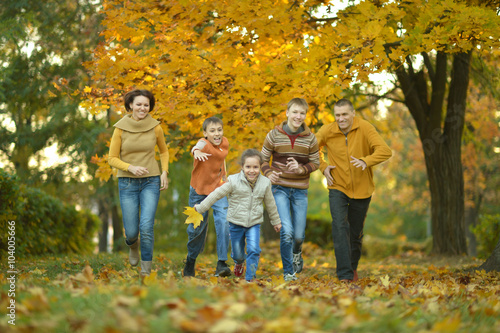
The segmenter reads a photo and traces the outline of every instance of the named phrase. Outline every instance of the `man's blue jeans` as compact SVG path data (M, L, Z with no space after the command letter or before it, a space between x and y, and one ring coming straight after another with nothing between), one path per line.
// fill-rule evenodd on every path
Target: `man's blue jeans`
M245 280L250 281L256 277L256 273L258 266L261 251L260 246L260 223L248 228L231 223L229 223L230 234L232 247L232 252L231 256L237 264L242 264L246 259L246 265ZM245 242L246 244L246 255L245 252Z
M226 218L227 214L228 202L226 196L216 202L212 207L216 234L216 245L218 257L218 260L225 261L229 258L227 256L229 245L229 226ZM203 220L199 226L195 229L191 223L187 226L188 239L187 247L188 251L188 256L191 260L195 260L204 249L206 237L208 229L208 211L203 214ZM194 188L190 187L189 200L189 206L191 207L202 202L208 195L199 195Z
M154 242L154 222L160 194L160 176L139 178L120 177L118 181L120 202L122 213L123 224L125 229L126 241L127 246L135 243L140 235L140 239L141 261L152 261Z
M278 185L273 185L272 190L282 225L280 233L280 248L284 274L294 274L293 263L293 253L301 253L303 241L304 243L308 203L308 190L286 187Z
M353 271L357 269L358 263L361 256L361 252L364 224L371 199L371 197L364 199L354 199L350 198L341 191L329 189L329 196L330 210L332 218L332 232L337 268L336 267L337 277L341 280L346 279L353 280Z

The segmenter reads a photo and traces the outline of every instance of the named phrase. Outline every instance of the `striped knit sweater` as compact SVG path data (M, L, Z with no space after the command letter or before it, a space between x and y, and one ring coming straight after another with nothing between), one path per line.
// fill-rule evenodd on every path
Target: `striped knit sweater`
M281 172L281 174L278 182L272 184L301 189L307 189L309 186L310 173L319 168L319 150L316 138L307 126L303 124L305 129L300 133L296 135L290 135L285 132L283 128L287 121L277 126L267 134L262 150L264 161L261 168L264 175L268 176L272 171ZM289 171L286 166L288 157L293 157L303 169L303 173L299 175ZM272 162L269 166L269 164L272 156Z

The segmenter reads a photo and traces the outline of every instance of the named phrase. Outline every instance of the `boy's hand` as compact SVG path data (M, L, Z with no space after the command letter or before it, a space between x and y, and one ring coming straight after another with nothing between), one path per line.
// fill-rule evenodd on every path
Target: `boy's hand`
M281 223L273 226L275 231L278 232L280 232L282 226Z
M193 153L194 158L200 161L204 161L208 160L208 157L212 155L207 153L202 152L199 150L195 150Z
M268 176L268 179L272 180L271 181L271 182L276 183L279 181L280 176L282 173L283 172L278 172L274 171Z
M289 171L291 171L295 173L296 174L303 174L303 171L299 164L293 157L289 157L287 160L287 164L286 165Z

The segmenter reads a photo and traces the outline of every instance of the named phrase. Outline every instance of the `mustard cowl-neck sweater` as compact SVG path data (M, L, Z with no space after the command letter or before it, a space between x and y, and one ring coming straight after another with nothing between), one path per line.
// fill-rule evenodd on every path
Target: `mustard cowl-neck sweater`
M159 121L155 120L148 114L144 119L137 121L128 114L114 125L115 129L111 141L108 162L111 166L118 169L118 177L124 177L139 178L157 176L161 174L160 169L155 157L155 146L158 145L160 156L162 170L168 172L168 165L169 157L168 148L164 138L164 134ZM127 171L130 165L146 167L150 173L143 176L137 176Z

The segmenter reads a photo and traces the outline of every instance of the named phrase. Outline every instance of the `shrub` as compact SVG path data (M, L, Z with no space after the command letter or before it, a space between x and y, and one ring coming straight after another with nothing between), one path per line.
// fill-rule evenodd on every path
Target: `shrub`
M500 214L481 214L479 217L479 223L474 227L470 228L472 233L476 236L478 247L478 257L485 258L489 256L493 251L498 241L500 233Z
M14 218L14 214L17 210L17 200L19 193L19 186L17 182L16 177L0 169L0 220L2 224L7 220L11 220ZM3 231L7 229L2 228Z
M306 223L306 240L314 243L322 247L328 246L332 246L332 233L331 220L324 219L320 216L308 215Z
M432 239L430 238L424 241L408 241L405 236L390 239L365 235L363 239L362 255L369 259L380 259L409 252L419 252L426 253L430 252L432 244Z
M18 185L16 177L10 176L0 169L0 179L2 218L0 222L2 230L6 230L7 221L15 221L16 255L39 255L73 253L90 253L94 247L92 239L101 223L97 217L88 211L77 211L75 207L62 202L40 190ZM0 245L2 250L7 248L7 233L3 232L0 238Z

